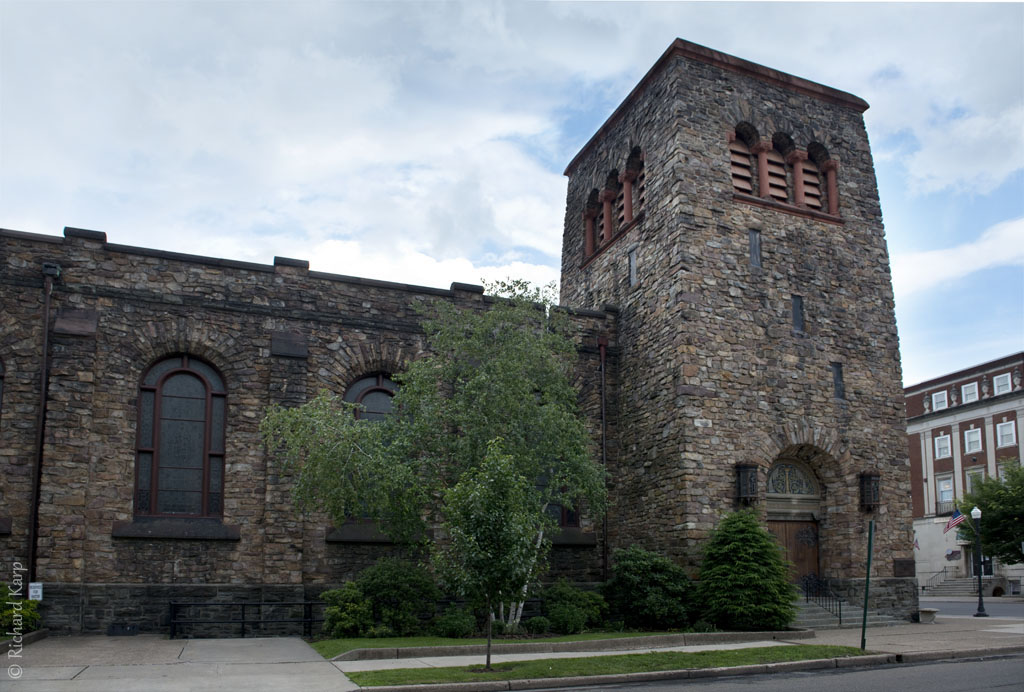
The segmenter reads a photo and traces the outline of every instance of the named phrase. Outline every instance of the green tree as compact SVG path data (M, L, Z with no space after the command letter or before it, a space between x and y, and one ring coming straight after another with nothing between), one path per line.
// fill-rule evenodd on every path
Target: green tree
M502 453L502 440L491 441L489 449L479 467L467 470L456 485L445 493L442 524L448 538L435 552L435 564L444 582L458 594L486 607L487 631L486 669L491 670L492 612L496 603L519 599L524 585L533 581L539 564L536 558L535 538L543 533L546 516L537 512L536 483L520 474L512 457Z
M460 309L445 300L432 304L423 323L431 354L409 364L406 372L394 374L400 386L393 400L394 414L378 421L355 420L352 406L325 392L301 408L271 408L261 426L268 448L277 451L286 472L295 472L294 499L302 510L326 510L337 523L362 515L377 520L384 531L399 541L425 540L427 527L445 516L446 491L483 465L493 440L501 438L501 453L511 460L516 476L535 483L529 495L537 519L532 551L522 566L523 581L518 596L509 603L509 624L518 623L530 576L544 564L550 522L543 522L548 506L555 503L575 509L582 501L594 513L602 512L605 499L604 471L589 452L590 438L580 414L571 375L578 359L568 313L552 308L553 287L532 290L522 281L488 287L497 296L486 296L480 309Z
M959 525L960 533L974 545L975 533L970 511L976 506L982 511L981 522L982 554L997 558L1006 565L1024 562L1022 547L1024 540L1024 468L1014 459L1006 464L1004 479L990 477L974 485L971 491L958 504L958 508L968 518Z
M750 511L741 511L728 514L722 519L705 544L697 595L703 612L701 618L720 628L731 630L779 630L787 628L795 616L795 589L788 579L788 571L781 548L770 533L761 526L756 516Z

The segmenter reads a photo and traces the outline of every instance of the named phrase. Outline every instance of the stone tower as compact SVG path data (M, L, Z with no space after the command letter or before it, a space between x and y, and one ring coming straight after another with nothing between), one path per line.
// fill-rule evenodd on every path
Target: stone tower
M745 505L756 509L787 549L796 578L827 577L835 589L856 595L866 571L868 521L875 520L873 590L904 614L916 609L908 465L898 343L888 258L871 155L862 115L868 104L856 96L677 39L566 168L569 181L563 244L561 294L562 304L595 310L609 304L619 308L616 393L609 405L615 429L608 455L612 502L608 540L614 548L636 543L670 554L693 569L699 564L700 544L724 513Z

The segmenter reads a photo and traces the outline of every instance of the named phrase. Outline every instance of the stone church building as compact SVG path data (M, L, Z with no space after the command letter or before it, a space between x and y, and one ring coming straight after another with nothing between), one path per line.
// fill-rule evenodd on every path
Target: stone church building
M872 569L873 606L906 618L916 611L910 488L898 344L888 259L862 101L850 94L677 39L569 164L560 297L578 328L580 402L594 435L594 454L607 466L610 507L605 517L563 512L551 569L580 583L603 580L614 549L635 543L665 553L696 574L701 543L726 511L753 506L786 548L796 579L822 578L855 602L863 596L869 520L876 523ZM386 412L394 386L389 377L426 350L415 306L438 299L471 308L488 302L478 286L456 284L443 290L309 271L308 262L280 257L265 265L118 245L99 232L68 227L61 238L0 229L0 581L19 564L44 584L44 623L60 631L104 632L113 623L137 624L142 631L166 631L168 601L302 601L353 576L377 559L399 550L372 526L357 522L334 527L326 516L303 516L291 506L289 483L263 448L257 427L269 404L298 405L324 387L366 405L369 416Z

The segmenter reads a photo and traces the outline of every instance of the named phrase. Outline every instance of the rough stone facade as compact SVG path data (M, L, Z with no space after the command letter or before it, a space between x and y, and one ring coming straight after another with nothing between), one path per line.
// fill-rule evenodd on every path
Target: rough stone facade
M912 577L910 489L899 354L888 260L872 160L861 113L868 105L856 97L678 40L568 166L569 183L562 257L562 303L591 308L611 303L620 308L616 453L611 458L612 506L608 540L616 546L636 542L670 554L695 569L701 543L723 513L737 506L737 464L756 467L756 492L747 500L769 520L803 519L816 523L818 574L835 582L865 576L868 520L876 521L873 576ZM767 473L777 463L797 464L813 479L820 501L812 507L767 495ZM795 166L814 158L821 201L816 208L807 194L798 198ZM777 152L784 165L782 195L757 184L776 183L760 170L759 149ZM880 502L867 512L861 509L860 477L877 473ZM749 186L745 189L730 149L736 139L746 139ZM642 170L643 190L633 181L633 221L620 206L627 178L637 179ZM907 616L917 605L909 595L891 610ZM801 325L795 320L793 296L800 296ZM613 211L611 228L602 227L609 208ZM834 381L838 366L842 392Z
M867 521L877 521L873 576L901 579L911 552L909 481L898 351L887 256L870 153L857 98L678 40L571 164L563 251L562 298L578 327L580 402L593 432L594 450L608 466L611 510L563 533L550 560L554 571L581 583L602 580L612 549L637 543L666 553L695 572L701 543L723 513L737 507L737 464L757 467L756 490L747 500L770 521L812 521L818 573L837 583L864 578ZM67 228L63 238L0 230L0 469L0 576L35 560L36 578L46 584L43 616L54 629L94 632L120 621L166 632L168 601L300 601L350 578L380 557L399 550L363 526L332 527L325 516L302 516L291 507L290 484L264 452L257 429L267 405L297 405L324 388L340 393L365 374L396 372L426 349L414 306L435 299L477 309L487 302L478 287L456 284L441 290L311 272L305 262L278 257L271 266L117 246L99 232ZM223 516L220 520L151 520L134 512L141 379L151 364L176 353L202 359L219 371L226 387ZM730 169L730 140L755 131L820 161L821 209L736 191ZM815 500L767 494L768 471L782 462L806 470ZM859 480L863 472L878 474L879 501L862 510ZM891 611L907 616L916 609L916 597L894 587ZM614 198L629 183L633 208L606 226L602 217L626 203ZM761 233L761 266L750 266L750 230ZM803 296L804 327L795 330L791 311L793 294ZM840 363L845 393L836 396L832 363ZM33 523L34 473L38 468L38 520ZM624 180L605 193L611 169ZM596 224L608 235L583 237Z

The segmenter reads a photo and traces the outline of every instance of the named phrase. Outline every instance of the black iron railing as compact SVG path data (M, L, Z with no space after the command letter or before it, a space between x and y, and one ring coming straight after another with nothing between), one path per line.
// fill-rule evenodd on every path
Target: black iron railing
M206 602L200 603L171 601L169 605L170 639L174 639L178 633L179 626L192 625L238 625L238 635L244 639L248 627L262 629L264 625L288 623L302 624L305 636L311 637L314 624L323 622L323 617L314 617L314 608L325 606L323 602L308 601L294 602ZM226 609L229 614L227 618L182 618L181 614L193 608L208 608ZM264 609L299 606L303 607L303 617L264 617Z
M934 588L948 579L950 574L955 572L956 570L946 566L942 570L935 573L930 577L929 577L923 590L930 588Z
M827 579L822 579L815 575L807 575L801 579L800 585L806 602L815 604L823 608L839 619L838 625L842 626L842 610L843 600L831 590Z

